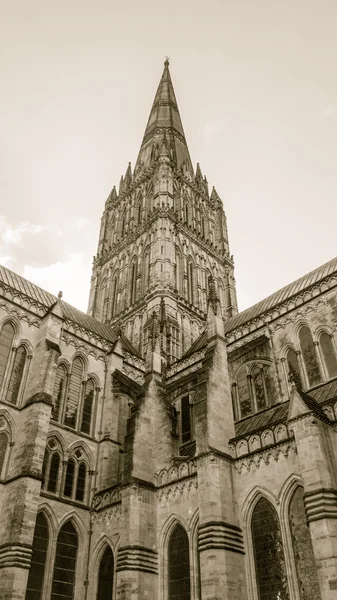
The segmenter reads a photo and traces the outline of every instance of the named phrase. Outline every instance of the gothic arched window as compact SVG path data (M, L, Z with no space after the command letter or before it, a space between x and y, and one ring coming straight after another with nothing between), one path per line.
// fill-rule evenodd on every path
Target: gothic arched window
M74 459L70 458L67 463L65 480L64 489L63 495L67 497L72 497L74 480L75 468L75 463Z
M53 404L51 418L57 421L59 420L66 388L66 379L67 375L65 367L62 364L57 367L55 378L53 391L52 398Z
M84 397L82 414L82 418L80 430L83 433L90 434L91 428L91 423L93 410L95 389L95 381L91 378L89 378L85 385Z
M289 520L298 580L300 590L301 600L317 600L321 598L317 570L309 528L306 519L303 496L303 488L298 485L292 496L289 508Z
M327 371L329 379L337 376L337 361L336 356L331 337L328 333L324 332L320 335L319 341Z
M51 454L50 461L49 473L47 487L46 486L47 491L54 493L57 491L57 485L59 480L60 458L60 454L56 451Z
M132 264L131 271L131 278L130 299L130 304L136 303L135 302L137 298L137 270L137 262L135 259Z
M73 600L74 594L76 564L78 545L78 538L77 533L71 521L67 521L63 526L59 533L57 540L56 552L53 577L52 583L51 600Z
M194 302L194 271L193 264L191 260L189 260L187 264L187 284L188 300L192 305Z
M2 385L4 377L12 346L15 334L15 329L12 323L5 323L2 328L0 334L0 390Z
M83 461L82 463L80 463L78 467L77 478L76 487L75 500L82 502L84 501L85 494L86 476L86 472L87 470L86 465Z
M274 508L268 500L264 498L260 498L255 507L253 512L251 525L257 585L259 600L289 600L289 596L285 562L281 535L278 516Z
M13 404L17 404L18 398L23 377L24 370L27 354L26 348L23 346L19 346L16 351L13 365L8 386L7 395L7 401Z
M69 427L74 428L75 430L76 426L78 407L81 395L84 366L82 359L80 357L76 357L73 362L71 372L69 383L69 389L64 418L64 424Z
M2 431L1 433L0 431L0 480L3 476L3 473L6 455L9 443L9 441L7 433Z
M179 524L177 524L171 533L168 545L168 600L191 600L190 570L189 549L189 543L187 534L183 527Z
M192 434L192 424L190 399L188 395L181 398L181 440L182 444L183 444L191 440Z
M319 366L316 354L315 347L310 329L306 326L302 326L299 332L299 337L300 343L303 359L308 377L309 387L315 386L321 382L321 375Z
M253 412L251 399L248 378L245 370L244 369L240 371L237 377L237 391L239 402L240 414L240 418L243 418L249 415Z
M35 526L32 550L31 564L29 572L25 600L43 600L43 586L44 582L46 561L49 541L49 529L47 520L43 513L38 513Z
M255 397L256 407L257 411L262 410L267 407L267 397L264 376L263 371L260 367L255 367L252 371L251 379Z
M301 383L300 368L297 354L294 349L293 350L292 348L288 350L287 355L287 360L289 375L291 375L295 382L298 387L301 387Z
M118 282L119 276L118 278L118 273L117 271L113 280L112 287L112 295L111 312L112 318L117 312L117 300L118 286Z
M112 600L113 589L114 569L114 560L112 551L110 547L111 546L107 546L101 559L99 568L98 583L97 600Z

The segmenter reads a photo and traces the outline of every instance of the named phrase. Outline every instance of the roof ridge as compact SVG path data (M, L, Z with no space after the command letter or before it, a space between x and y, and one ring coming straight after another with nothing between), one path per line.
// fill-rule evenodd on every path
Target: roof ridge
M227 320L225 327L225 332L227 333L270 310L311 287L337 271L337 256L329 261L307 273L301 277L280 288L275 292L271 294ZM305 284L301 288L301 283Z

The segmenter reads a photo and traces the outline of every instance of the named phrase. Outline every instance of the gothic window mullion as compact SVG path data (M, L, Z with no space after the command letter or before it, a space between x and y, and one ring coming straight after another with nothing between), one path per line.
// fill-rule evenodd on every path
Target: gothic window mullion
M11 348L4 375L2 393L3 391L3 397L6 402L7 400L8 388L12 371L14 364L17 348L16 346Z
M312 343L314 343L315 352L318 365L319 366L320 374L322 380L326 380L327 378L325 374L325 370L319 346L319 342L316 340Z

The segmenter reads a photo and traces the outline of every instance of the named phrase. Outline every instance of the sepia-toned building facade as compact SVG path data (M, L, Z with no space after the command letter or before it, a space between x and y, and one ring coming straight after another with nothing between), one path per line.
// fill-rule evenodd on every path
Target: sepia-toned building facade
M335 600L337 596L337 258L244 311L238 313L233 265L223 204L214 188L210 191L199 166L193 169L166 60L134 170L129 165L117 191L114 187L105 204L93 267L87 315L2 266L0 272L0 600Z

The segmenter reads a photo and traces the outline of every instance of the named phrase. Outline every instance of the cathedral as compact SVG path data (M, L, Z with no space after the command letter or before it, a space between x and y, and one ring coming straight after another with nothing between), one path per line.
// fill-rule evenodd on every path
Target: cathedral
M193 168L166 59L134 169L129 165L117 188L113 188L104 205L96 256L93 261L88 312L83 312L3 266L0 273L0 600L337 600L337 258L329 262L242 312L238 312L233 264L223 203L214 187L210 190L199 165Z

